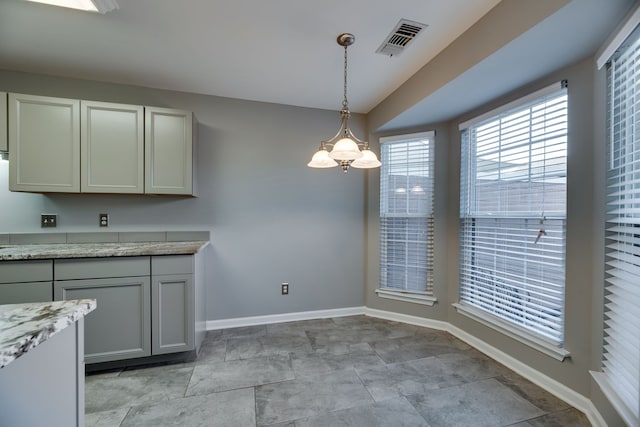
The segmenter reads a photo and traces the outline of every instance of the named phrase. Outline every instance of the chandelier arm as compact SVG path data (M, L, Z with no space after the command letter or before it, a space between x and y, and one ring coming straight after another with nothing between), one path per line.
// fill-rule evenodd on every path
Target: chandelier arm
M341 125L335 135L329 139L322 141L321 145L322 144L332 147L338 140L342 138L345 132L344 129L344 123L341 123Z
M368 148L369 146L368 141L358 138L351 130L346 120L343 120L340 127L337 132L334 136L326 140L321 141L320 148L331 148L340 138L347 137L355 141L358 145L362 145L363 147Z

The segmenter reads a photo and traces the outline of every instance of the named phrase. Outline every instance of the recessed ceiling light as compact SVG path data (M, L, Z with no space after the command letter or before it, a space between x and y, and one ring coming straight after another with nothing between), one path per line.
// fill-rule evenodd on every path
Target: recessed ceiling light
M97 12L103 14L115 9L119 8L115 0L26 0L28 1L63 7L92 12Z

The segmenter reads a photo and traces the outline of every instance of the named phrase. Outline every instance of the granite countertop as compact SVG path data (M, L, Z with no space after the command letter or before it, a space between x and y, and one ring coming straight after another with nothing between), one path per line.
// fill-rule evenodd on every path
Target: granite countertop
M5 367L14 360L36 347L40 344L85 316L96 308L96 299L83 299L81 300L73 300L37 303L0 305L0 368Z
M206 245L208 241L187 241L167 242L158 242L102 243L70 243L46 244L4 245L0 245L0 261L8 261L36 259L83 258L104 257L140 256L149 255L175 255L194 254Z

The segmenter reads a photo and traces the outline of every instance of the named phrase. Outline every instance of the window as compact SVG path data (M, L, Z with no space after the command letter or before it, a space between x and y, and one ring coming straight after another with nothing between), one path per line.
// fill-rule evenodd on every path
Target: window
M613 403L630 425L637 425L640 421L640 131L637 127L640 117L638 106L640 99L640 68L640 42L637 36L632 36L632 42L626 42L609 63L608 76L609 106L608 129L609 133L606 195L604 345L603 352L603 372L611 388L610 393L614 395Z
M459 310L503 331L562 361L569 354L559 348L563 343L565 261L566 193L567 119L567 94L564 82L541 90L522 99L459 126L462 132L460 211L461 224L459 274Z
M378 296L428 304L433 304L432 290L433 280L433 240L434 218L433 210L434 168L434 132L428 132L381 139L380 218L380 286Z

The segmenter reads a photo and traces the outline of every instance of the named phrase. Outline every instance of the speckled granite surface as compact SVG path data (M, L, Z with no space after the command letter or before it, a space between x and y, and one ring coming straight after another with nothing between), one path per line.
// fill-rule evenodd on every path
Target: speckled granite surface
M95 309L97 304L95 299L85 299L81 300L75 300L35 303L0 305L0 369L14 360L31 350L57 333L63 330Z
M207 244L207 241L181 241L179 242L142 242L120 243L80 243L16 245L0 245L0 261L9 261L35 259L82 258L101 257L141 256L148 255L171 255L194 254Z

